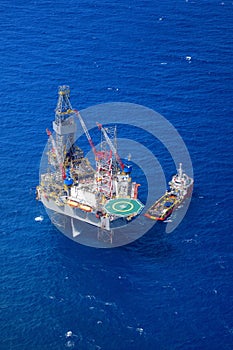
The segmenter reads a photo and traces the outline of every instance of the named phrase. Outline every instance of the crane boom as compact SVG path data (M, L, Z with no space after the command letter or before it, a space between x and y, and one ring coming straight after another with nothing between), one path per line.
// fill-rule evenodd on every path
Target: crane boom
M74 110L75 113L77 117L78 117L85 134L90 145L92 149L94 154L96 155L97 153L96 149L91 137L87 128L83 119L82 118L80 113L76 110Z
M46 132L51 141L53 148L55 152L58 163L61 164L62 162L59 152L58 152L56 144L54 139L52 135L52 133L47 127Z
M46 132L51 141L53 148L55 152L55 153L59 166L60 167L63 179L67 178L66 177L65 171L64 169L63 162L57 149L56 143L52 135L52 133L47 127Z
M111 141L106 131L102 125L103 124L96 123L98 127L102 132L111 150L115 156L117 161L123 171L124 169L124 165L120 157L117 152L116 148L115 147Z

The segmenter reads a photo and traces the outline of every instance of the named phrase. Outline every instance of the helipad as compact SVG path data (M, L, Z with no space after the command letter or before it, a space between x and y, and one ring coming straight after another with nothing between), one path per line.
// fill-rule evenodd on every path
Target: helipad
M105 206L105 210L110 214L112 214L120 216L128 216L133 214L137 214L143 209L144 205L137 199L121 198L117 198L119 199L115 199L109 200L109 201Z

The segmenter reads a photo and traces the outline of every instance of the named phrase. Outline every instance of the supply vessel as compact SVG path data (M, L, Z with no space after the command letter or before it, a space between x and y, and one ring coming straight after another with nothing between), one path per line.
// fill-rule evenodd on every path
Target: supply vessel
M172 179L169 183L169 190L150 207L145 214L145 216L153 220L163 221L167 219L177 207L179 207L185 199L191 196L193 187L193 179L184 173L182 169L182 163L180 163L178 171L172 178Z
M70 100L70 90L69 86L63 85L58 88L58 100L55 112L55 119L53 122L53 133L48 129L46 129L48 137L47 148L45 154L47 158L46 165L40 175L40 182L37 188L37 199L41 201L47 210L70 217L73 237L79 234L74 225L75 221L81 221L89 225L95 226L100 230L106 230L111 232L115 228L123 226L139 215L144 206L138 198L138 185L131 177L132 165L122 161L117 151L116 140L116 128L110 126L106 127L97 123L97 130L102 136L102 141L98 150L96 147L81 115L77 110L73 109ZM77 127L81 127L94 154L95 160L95 167L93 167L85 156L83 150L75 143Z

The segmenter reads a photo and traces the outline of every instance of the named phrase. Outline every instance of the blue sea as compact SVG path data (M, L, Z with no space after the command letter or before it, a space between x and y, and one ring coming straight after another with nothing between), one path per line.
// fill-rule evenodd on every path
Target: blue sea
M233 2L229 0L117 0L55 0L0 0L0 44L1 148L0 169L1 175L0 198L1 217L0 284L0 350L60 350L64 349L83 350L172 350L178 349L229 350L233 348L233 256L232 201L233 75ZM35 200L35 188L38 184L40 159L47 140L45 129L51 126L57 99L57 87L62 84L70 85L72 104L80 110L100 103L113 102L129 102L146 106L159 112L177 129L187 146L193 163L195 186L189 210L180 225L170 234L165 233L165 225L157 224L146 234L132 244L112 249L96 249L76 243L64 236L53 226L42 205ZM160 161L169 180L173 166L161 153ZM45 220L38 222L33 219L42 214Z

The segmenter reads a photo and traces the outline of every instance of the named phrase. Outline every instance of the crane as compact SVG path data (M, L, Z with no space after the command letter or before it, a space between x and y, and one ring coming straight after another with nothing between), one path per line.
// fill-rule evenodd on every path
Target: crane
M97 183L97 189L99 193L103 193L106 196L110 198L112 197L113 184L112 173L112 149L110 152L102 151L97 151L88 130L80 114L77 110L73 110L74 112L77 116L81 124L85 134L88 140L94 154L95 155L96 165L97 170L96 171L98 180Z
M64 169L63 162L59 153L57 149L56 143L52 135L52 133L47 127L46 132L47 134L50 140L51 140L52 146L54 150L57 160L58 163L61 170L63 180L66 179L66 174Z
M102 132L111 150L115 156L117 161L120 166L123 171L124 169L124 165L120 157L119 156L115 147L112 143L106 131L103 127L102 124L96 123L98 127ZM81 114L77 111L79 110L73 110L76 115L80 121L81 124L89 143L92 149L95 156L99 155L98 154L98 152L96 149L92 139L86 126L83 119L82 120Z
M80 122L85 134L90 145L95 156L97 155L97 151L91 137L87 128L85 124L83 118L82 120L81 114L77 111L79 110L73 110L76 115L78 118Z
M98 127L102 132L111 150L115 156L116 159L122 170L124 170L124 165L120 157L117 152L116 148L115 147L111 141L106 131L102 125L103 124L97 123L96 123Z

